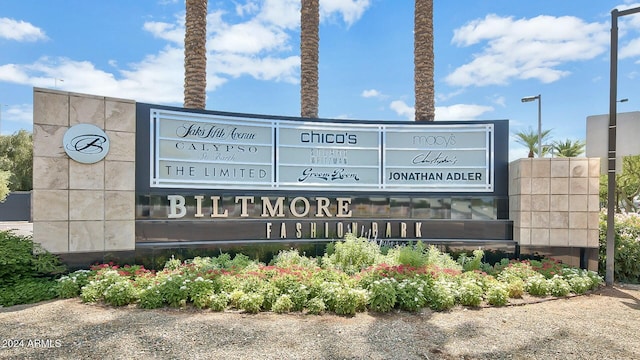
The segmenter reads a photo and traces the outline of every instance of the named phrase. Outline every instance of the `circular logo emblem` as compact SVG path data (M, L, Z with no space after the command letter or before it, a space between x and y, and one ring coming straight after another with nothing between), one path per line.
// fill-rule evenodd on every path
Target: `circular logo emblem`
M109 150L109 140L105 132L101 129L94 125L88 124L79 124L73 126L66 131L63 138L63 146L65 151L69 157L78 162L88 164L95 163L105 158Z

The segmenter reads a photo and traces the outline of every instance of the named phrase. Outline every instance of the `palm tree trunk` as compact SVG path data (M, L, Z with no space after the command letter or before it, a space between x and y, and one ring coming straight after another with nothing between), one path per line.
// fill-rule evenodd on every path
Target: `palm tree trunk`
M207 63L206 50L206 28L207 6L207 0L186 0L185 42L184 47L185 57L184 108L204 109L206 105L206 67Z
M433 0L415 0L414 11L414 71L415 93L415 121L433 121L435 117L434 64L434 52L433 45L434 41L433 26Z
M319 53L319 0L302 0L301 3L301 117L318 118L318 75Z

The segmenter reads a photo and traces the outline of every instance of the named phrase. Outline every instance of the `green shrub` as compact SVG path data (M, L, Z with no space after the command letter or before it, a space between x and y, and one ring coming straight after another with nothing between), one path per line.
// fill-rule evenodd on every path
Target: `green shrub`
M484 250L478 249L472 252L473 256L469 257L466 253L461 253L457 260L457 261L462 267L465 272L475 271L476 270L480 270L482 265L482 260L484 256Z
M393 309L396 303L396 290L397 282L392 278L386 278L374 281L368 288L369 294L369 309L378 312L387 312Z
M55 281L47 278L25 278L10 286L0 286L0 306L11 306L21 304L28 304L56 298L57 294L55 288L57 284Z
M125 278L108 286L105 290L103 295L104 301L107 304L115 306L122 306L130 304L138 300L138 292L131 281Z
M475 279L471 278L460 278L457 291L456 297L458 301L461 305L468 306L476 307L480 305L483 299L483 294L484 292L480 284Z
M494 281L489 283L487 288L485 292L485 299L490 305L495 306L505 306L508 302L510 292L507 284L498 281Z
M534 296L545 296L549 295L550 291L550 284L548 280L544 276L540 274L536 274L528 278L525 282L525 291Z
M322 299L318 297L314 297L308 301L306 305L307 311L307 313L317 315L322 314L326 309L325 303Z
M272 259L271 264L278 267L287 268L294 266L302 267L307 268L314 268L318 267L318 263L316 259L300 255L298 249L292 249L290 250L282 250Z
M264 300L261 294L257 293L249 293L241 296L238 302L238 308L245 311L245 312L254 314L260 312Z
M68 298L79 297L82 287L88 284L89 280L89 276L94 274L88 270L78 270L74 272L67 275L63 276L57 280L57 284L55 288L58 298Z
M344 241L335 243L333 254L324 256L322 262L325 267L334 267L343 271L348 274L354 274L380 261L383 257L377 244L363 237L358 238L351 233L346 233Z
M56 275L63 273L66 267L60 263L58 257L45 250L38 244L34 243L31 236L25 236L17 235L11 231L0 231L0 286L16 284L19 280L43 277L53 278Z
M452 308L455 304L456 295L455 287L455 283L446 279L442 278L435 281L433 285L426 294L427 304L431 309L438 311L446 310Z
M96 273L92 280L89 281L88 284L82 287L80 297L82 301L91 303L98 302L104 299L104 291L111 285L122 280L122 278L117 270L109 268L103 268Z
M426 259L427 257L426 265L431 265L441 269L461 270L463 269L449 254L441 252L437 247L431 245L426 252Z
M356 312L365 310L367 302L367 295L365 290L343 287L338 290L338 292L336 295L336 301L335 308L334 312L339 315L347 315L352 316L356 314Z
M522 298L525 291L525 281L517 277L509 277L511 278L503 279L499 280L499 282L505 284L508 294L508 298Z
M214 285L212 279L205 279L201 276L197 276L192 282L190 279L186 279L185 282L187 289L188 297L191 302L193 302L196 307L202 308L207 306L208 299L214 291Z
M615 238L615 258L614 277L616 281L631 283L640 283L640 215L635 213L625 213L623 214L615 214L614 218ZM606 268L606 235L607 229L606 212L602 211L600 215L599 258L599 264L600 274L604 276Z
M425 248L422 241L418 241L415 245L411 244L399 246L393 249L389 250L388 256L394 259L397 264L410 266L417 267L421 267L427 264L428 259L425 252Z
M397 288L397 302L400 309L407 311L417 311L426 306L427 300L425 294L429 286L426 280L418 278L411 279L405 279L398 283Z
M283 294L278 297L274 304L272 308L273 311L277 313L286 313L290 312L293 308L294 304L289 295Z
M139 296L138 307L146 309L155 309L164 306L164 300L159 288L157 285L149 285L148 287L140 291Z
M187 283L188 278L181 274L171 274L158 283L158 289L165 303L172 307L185 307L189 297L189 293Z
M265 284L261 287L260 292L263 297L263 301L262 308L267 311L272 310L273 306L281 294L281 291L271 282Z
M566 296L571 292L571 287L568 281L559 275L555 275L550 279L548 280L549 284L549 293L553 296L559 297Z
M228 293L215 293L210 296L208 306L211 310L216 311L222 311L226 309L229 303L229 301L230 297Z

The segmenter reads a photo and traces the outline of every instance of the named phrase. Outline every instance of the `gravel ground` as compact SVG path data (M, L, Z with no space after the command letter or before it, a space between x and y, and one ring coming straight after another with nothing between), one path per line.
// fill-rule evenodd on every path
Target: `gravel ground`
M60 300L0 309L0 359L318 359L640 359L640 286L618 285L601 289L591 294L561 299L523 299L519 304L501 308L466 309L459 307L447 312L434 312L427 310L417 313L398 312L385 314L365 313L352 317L262 313L253 315L230 311L219 313L189 309L140 310L134 307L119 308L83 304L77 299Z

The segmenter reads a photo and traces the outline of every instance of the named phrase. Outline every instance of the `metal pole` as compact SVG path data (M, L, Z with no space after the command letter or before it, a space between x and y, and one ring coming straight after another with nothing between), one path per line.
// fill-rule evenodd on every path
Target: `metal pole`
M614 280L615 233L614 224L615 202L616 178L616 136L617 114L617 74L618 30L618 10L614 9L611 13L611 38L610 71L610 89L609 112L608 147L608 183L607 206L607 222L606 245L606 266L605 281L606 285L613 285Z
M542 131L541 124L541 94L540 94L536 97L538 97L538 157L542 157L543 156L542 151L542 147L541 140L542 142L541 135Z
M618 71L617 67L618 55L618 17L640 13L640 7L619 11L615 8L611 12L611 46L610 69L609 127L608 136L608 183L607 206L607 222L606 245L606 264L605 283L612 286L614 282L615 240L614 216L616 207L616 158L617 108L617 75Z

